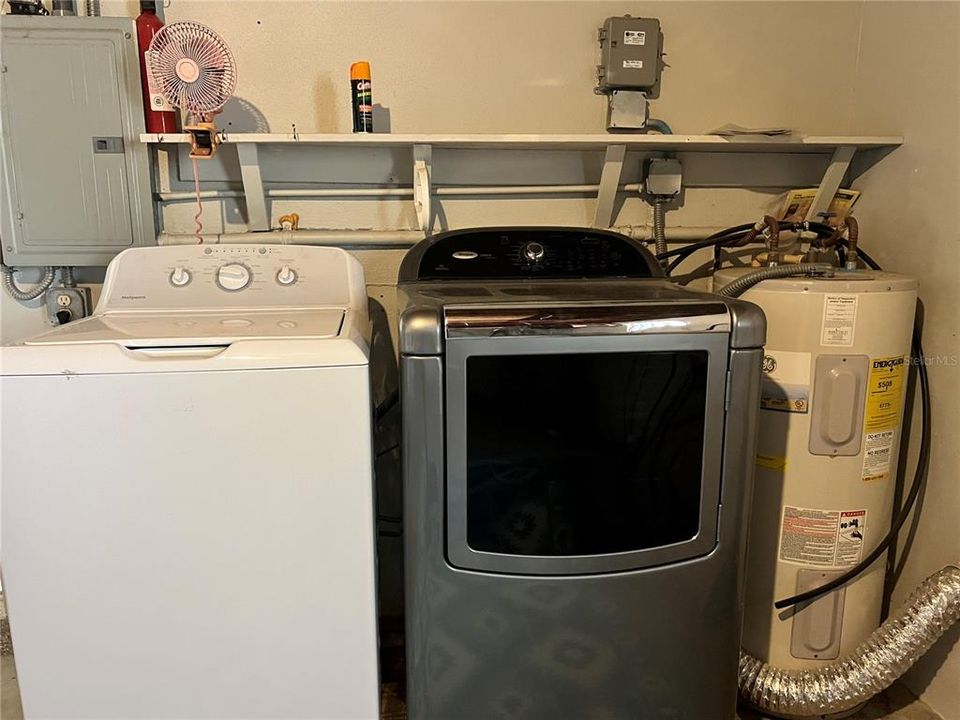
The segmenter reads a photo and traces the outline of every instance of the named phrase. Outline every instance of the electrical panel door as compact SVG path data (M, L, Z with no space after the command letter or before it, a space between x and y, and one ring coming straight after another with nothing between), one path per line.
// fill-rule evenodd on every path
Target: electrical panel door
M1 229L3 262L8 265L106 265L115 254L129 247L155 243L147 149L138 139L143 127L136 33L130 19L91 17L61 18L4 16L2 28L2 145L4 184Z

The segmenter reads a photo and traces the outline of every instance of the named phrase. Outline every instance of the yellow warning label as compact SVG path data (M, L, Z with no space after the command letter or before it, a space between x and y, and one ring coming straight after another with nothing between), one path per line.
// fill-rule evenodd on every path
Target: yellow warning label
M903 390L906 373L906 362L903 356L872 359L868 383L864 423L864 454L861 476L864 481L886 480L890 478L893 456L893 448L903 400Z
M787 462L786 458L781 456L777 456L758 454L756 457L756 465L763 468L778 471L784 470Z
M877 358L872 359L867 389L866 406L864 420L864 433L870 433L896 429L899 422L902 403L904 382L906 375L906 364L904 355L895 357Z

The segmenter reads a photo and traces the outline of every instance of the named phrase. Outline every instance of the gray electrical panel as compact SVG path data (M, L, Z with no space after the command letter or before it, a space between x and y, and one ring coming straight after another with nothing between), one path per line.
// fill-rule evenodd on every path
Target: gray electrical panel
M601 90L606 91L621 89L643 90L648 97L657 97L661 69L662 39L659 20L655 19L624 16L608 18L600 30L601 60L598 70L598 85Z
M151 195L148 151L138 138L144 127L136 35L133 20L122 18L84 17L34 17L5 15L0 26L0 109L3 127L0 139L3 179L0 213L0 235L3 263L13 266L50 265L101 266L125 248L156 243Z

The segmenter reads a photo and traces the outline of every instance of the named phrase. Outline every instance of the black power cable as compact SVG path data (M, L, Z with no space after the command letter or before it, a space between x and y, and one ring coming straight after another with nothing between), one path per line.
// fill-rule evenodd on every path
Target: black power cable
M928 374L922 347L919 327L915 326L912 344L912 356L917 368L920 389L921 409L921 433L920 446L914 478L908 495L889 531L873 550L862 561L839 576L821 586L775 602L773 607L780 609L811 601L828 593L846 584L860 575L886 552L908 519L922 490L926 484L929 466L931 439L931 405ZM872 269L880 271L880 266L861 249L857 248L858 256Z
M732 235L739 234L744 234L754 227L754 223L747 223L725 229L711 235L703 240L655 255L657 259L661 260L673 257L679 255L685 255L705 247L711 247L719 242L725 242L730 240Z
M725 245L734 245L745 239L749 233L749 229L740 231L732 232L734 228L730 228L729 234L714 236L684 247L675 252L676 256L665 269L666 274L669 276L681 263L698 250L713 247L715 250ZM762 242L758 240L754 242Z

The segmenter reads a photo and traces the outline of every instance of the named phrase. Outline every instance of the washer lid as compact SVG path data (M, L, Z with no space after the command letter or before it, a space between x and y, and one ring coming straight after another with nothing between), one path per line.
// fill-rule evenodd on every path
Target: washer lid
M439 282L506 280L542 281L547 280L619 278L648 278L663 277L663 272L653 256L641 243L621 234L593 228L549 227L501 227L463 229L440 233L420 242L404 257L399 274L400 284L422 281Z
M345 311L341 309L314 309L306 311L259 312L255 311L221 312L139 313L109 313L93 316L29 339L23 344L34 346L93 344L113 343L129 348L167 348L226 345L243 340L314 340L338 337L344 323Z

